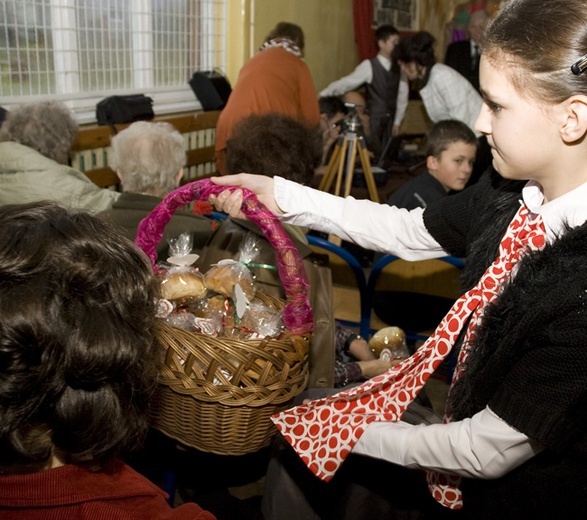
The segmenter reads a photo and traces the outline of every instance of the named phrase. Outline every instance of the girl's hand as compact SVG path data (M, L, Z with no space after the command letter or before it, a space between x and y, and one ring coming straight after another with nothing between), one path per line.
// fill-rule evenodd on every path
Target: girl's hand
M357 362L361 369L362 375L364 378L369 379L382 374L394 366L398 364L404 360L402 359L396 359L389 361L378 359L374 359L376 360L360 361Z
M213 177L210 179L214 184L222 186L233 186L250 190L256 194L257 198L275 214L281 214L283 213L278 206L273 195L274 187L274 182L272 177L242 173L242 174L227 175L220 177ZM241 210L243 199L242 190L238 189L231 193L227 190L223 191L217 195L211 195L207 201L214 206L217 211L227 213L230 217L243 219L246 218Z

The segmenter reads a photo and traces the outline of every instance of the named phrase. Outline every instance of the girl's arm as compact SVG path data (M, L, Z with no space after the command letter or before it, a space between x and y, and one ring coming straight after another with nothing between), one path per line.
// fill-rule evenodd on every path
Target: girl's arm
M427 469L474 478L498 478L525 462L541 451L543 447L499 418L488 406L471 418L446 424L413 425L402 422L392 423L376 422L369 425L352 452L382 459L405 467Z
M430 234L424 225L420 208L411 211L373 202L369 200L357 200L352 197L344 198L297 184L278 177L271 178L245 174L240 174L211 179L217 184L238 186L253 191L265 205L285 222L333 234L371 250L390 253L408 260L418 260L441 257L447 254ZM218 211L223 211L236 218L244 218L240 209L242 202L242 193L237 190L231 194L224 192L210 199Z

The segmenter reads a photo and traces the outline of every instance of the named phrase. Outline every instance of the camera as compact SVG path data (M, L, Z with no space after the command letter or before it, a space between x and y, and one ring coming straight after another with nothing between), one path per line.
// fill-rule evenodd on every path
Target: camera
M341 122L343 131L347 130L351 132L358 133L362 130L362 126L356 109L358 105L351 103L345 103L345 105L348 109L348 113Z

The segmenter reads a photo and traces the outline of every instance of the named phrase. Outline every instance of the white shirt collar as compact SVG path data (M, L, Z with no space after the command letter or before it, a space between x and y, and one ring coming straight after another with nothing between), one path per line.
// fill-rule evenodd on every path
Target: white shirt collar
M587 221L587 182L571 191L545 204L544 203L544 196L540 184L535 181L529 181L522 191L522 197L530 212L541 215L545 226L547 238L551 241L565 232L565 225L572 227L580 226Z
M378 53L376 57L377 57L378 60L382 65L385 69L385 70L389 71L391 67L391 60L382 55L383 54Z

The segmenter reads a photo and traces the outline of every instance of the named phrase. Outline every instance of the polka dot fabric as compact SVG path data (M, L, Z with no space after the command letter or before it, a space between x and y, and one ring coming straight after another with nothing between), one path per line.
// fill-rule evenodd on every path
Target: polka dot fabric
M543 248L545 241L545 233L541 218L537 215L531 215L523 205L510 224L501 242L498 257L484 274L476 286L458 299L431 337L410 357L387 372L360 385L326 398L298 406L275 415L272 419L278 428L313 473L325 481L330 480L371 421L398 421L430 376L452 349L461 330L468 322L468 327L455 371L456 379L466 367L466 359L485 305L497 297L499 289L509 278L516 263L524 251ZM459 477L429 472L427 477L430 490L434 498L445 507L456 509L462 507L461 493L458 487ZM444 420L450 420L448 413Z

